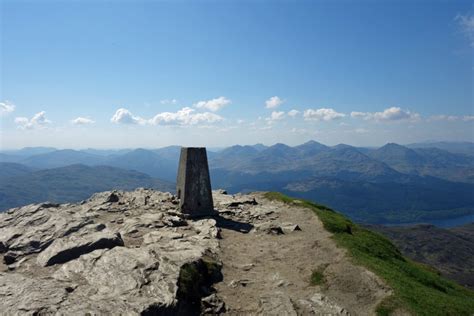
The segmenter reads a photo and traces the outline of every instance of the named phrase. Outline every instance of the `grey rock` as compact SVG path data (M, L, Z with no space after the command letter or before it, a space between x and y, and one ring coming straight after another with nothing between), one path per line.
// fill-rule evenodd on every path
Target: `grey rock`
M120 199L117 193L115 191L111 193L107 198L105 202L108 203L114 203L119 202Z
M51 314L58 311L58 307L66 298L68 294L66 289L68 285L50 278L30 278L14 272L0 273L0 313L4 315L10 315L27 314L31 315L40 313L47 314Z
M77 258L84 254L91 252L97 249L112 248L116 246L123 246L124 244L122 239L119 233L114 233L101 231L81 236L74 235L56 239L53 243L42 252L41 252L37 258L37 263L42 266L47 266L55 264L64 263Z
M336 303L332 301L326 296L320 293L316 293L308 300L302 299L297 301L298 305L304 314L313 315L328 315L347 316L351 315L347 310Z
M88 309L97 310L101 313L111 313L122 310L138 313L146 309L152 304L167 307L173 306L177 289L177 280L181 266L169 263L164 260L156 253L147 248L133 248L118 247L108 250L97 250L63 265L52 276L59 281L85 281L70 296L64 309L73 312L76 308L77 304L89 302Z
M163 229L155 231L153 231L143 236L143 244L147 245L152 244L158 243L161 241L175 239L181 239L185 236L183 235L185 234Z
M216 204L217 205L224 208L236 208L240 206L251 205L257 205L258 203L255 199L255 198L250 196L237 194L235 195L226 195L220 194L217 192L215 192L215 195L219 195Z
M215 315L225 312L225 304L220 297L214 293L202 299L201 298L202 308L202 314Z
M255 264L251 263L247 264L244 264L239 266L239 268L240 268L244 271L248 271L252 269L254 266L255 268Z
M10 265L17 261L18 257L19 259L20 254L16 252L10 251L6 253L5 253L3 257L3 260L5 264Z
M261 232L274 235L279 235L284 234L284 232L280 225L276 223L272 222L263 222L265 223L255 224L254 227L254 231L257 232Z
M216 189L218 190L213 190L212 193L215 194L227 195L228 193L226 190L222 189Z
M130 192L118 191L97 193L87 200L77 204L36 204L10 210L0 214L0 251L7 264L0 273L0 314L41 314L82 315L88 313L92 315L113 314L135 315L146 314L176 314L180 309L178 297L179 276L183 266L198 262L217 253L219 230L214 219L189 220L176 208L174 195L146 189L139 189ZM208 303L215 302L209 297Z
M261 315L283 315L296 316L297 313L290 298L282 292L276 291L272 295L268 295L260 297L259 305L259 309L258 313Z
M246 286L248 284L253 283L253 281L246 279L243 279L239 280L231 280L228 284L228 286L232 288L236 288L240 286Z
M301 228L296 224L285 222L280 225L284 233L289 233L297 231L301 231Z
M43 250L57 238L61 238L77 231L83 227L93 222L91 217L81 212L81 206L74 206L69 208L67 213L61 206L56 206L56 204L43 204L36 205L29 205L4 214L0 219L0 242L3 246L5 252L9 250L14 251L20 256L26 255L39 252Z
M186 220L178 216L167 216L169 217L164 217L166 218L162 221L168 226L175 227L182 226L186 226L187 224Z

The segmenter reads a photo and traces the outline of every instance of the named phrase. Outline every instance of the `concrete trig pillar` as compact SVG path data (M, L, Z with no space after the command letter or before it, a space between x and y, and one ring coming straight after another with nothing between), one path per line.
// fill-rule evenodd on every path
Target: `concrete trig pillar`
M179 207L182 213L187 214L192 217L196 217L210 215L214 213L212 194L206 148L193 148L182 147L180 157L177 179L177 195L180 200Z

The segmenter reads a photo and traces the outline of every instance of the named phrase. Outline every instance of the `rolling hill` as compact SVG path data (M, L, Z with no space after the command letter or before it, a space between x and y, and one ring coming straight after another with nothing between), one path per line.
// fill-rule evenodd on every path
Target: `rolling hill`
M6 181L7 178L13 177L17 177L25 175L35 170L35 169L28 167L24 165L15 163L7 162L0 162L0 182Z
M106 166L101 166L91 167L83 165L70 165L72 166L36 171L3 179L0 183L0 211L19 206L46 201L58 203L71 202L79 201L88 197L93 193L108 190L116 189L131 190L140 187L152 188L164 191L174 191L174 186L168 182L152 178L148 175L139 172L127 170Z

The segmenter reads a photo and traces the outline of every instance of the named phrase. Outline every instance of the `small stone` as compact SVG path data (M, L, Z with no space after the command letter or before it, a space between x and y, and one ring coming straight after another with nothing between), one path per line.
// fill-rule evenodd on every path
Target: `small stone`
M218 190L213 190L213 193L225 195L229 194L228 193L226 190L222 189L216 189Z
M252 263L249 264L245 264L239 267L243 270L246 271L252 270L251 269L256 266Z
M286 233L294 232L297 231L301 231L301 229L297 224L289 223L282 223L281 226L282 230Z
M170 217L166 217L163 221L164 224L168 226L173 227L185 226L187 225L186 220L183 219L183 218L176 216L168 216Z
M214 293L202 299L201 300L204 314L214 314L212 315L219 314L225 312L225 304L220 297L219 297Z
M10 251L6 253L5 252L3 259L3 260L6 265L10 265L14 263L17 259L18 257L18 253L17 253Z

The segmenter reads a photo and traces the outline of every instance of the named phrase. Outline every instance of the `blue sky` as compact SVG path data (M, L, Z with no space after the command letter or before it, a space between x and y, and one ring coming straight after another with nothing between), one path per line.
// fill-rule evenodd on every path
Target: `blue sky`
M64 148L80 148L159 147L174 144L216 146L258 143L272 144L279 142L297 144L312 139L328 144L379 145L389 142L407 143L430 140L474 141L473 75L474 71L474 8L469 1L172 1L21 1L1 0L0 147L53 146Z

